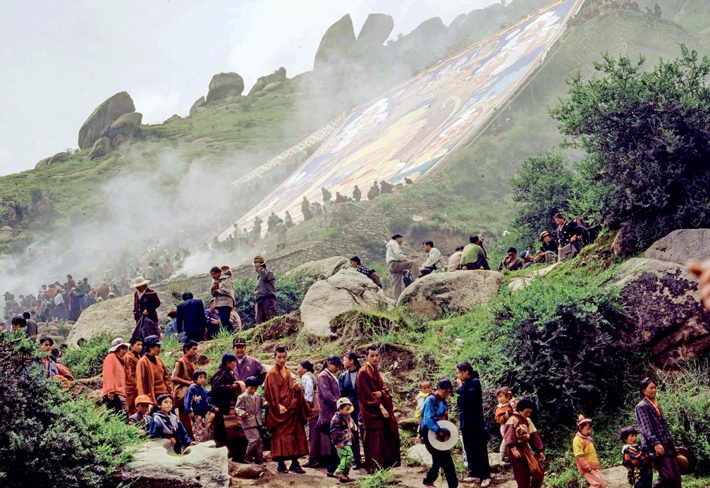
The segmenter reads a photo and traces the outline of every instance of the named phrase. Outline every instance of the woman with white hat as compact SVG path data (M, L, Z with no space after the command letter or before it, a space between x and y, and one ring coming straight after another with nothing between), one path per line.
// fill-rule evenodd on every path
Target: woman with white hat
M161 303L157 293L148 287L151 281L139 276L134 281L131 287L135 289L134 298L134 307L133 312L136 323L136 328L132 337L139 337L142 339L152 335L161 335L158 326L158 316L157 311Z
M103 383L102 394L102 402L108 409L117 413L125 414L126 408L126 385L125 356L128 350L128 344L121 338L117 338L112 341L108 354L104 360L102 374Z

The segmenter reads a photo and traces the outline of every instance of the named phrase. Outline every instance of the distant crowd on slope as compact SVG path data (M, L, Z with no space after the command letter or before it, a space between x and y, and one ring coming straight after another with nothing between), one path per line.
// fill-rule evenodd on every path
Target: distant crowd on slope
M31 294L15 296L10 290L4 293L5 308L4 323L9 329L11 317L28 312L38 322L61 321L76 321L83 310L94 303L130 293L132 289L131 284L135 276L140 275L153 282L160 282L171 277L183 263L189 252L185 250L178 250L172 255L167 250L147 249L142 258L127 258L125 264L119 269L108 269L104 271L102 284L97 287L92 286L86 276L77 282L70 273L63 284L58 281L48 284L42 284L36 295Z
M590 233L582 219L567 219L560 212L553 217L556 227L554 234L544 230L540 235L540 247L535 253L525 250L520 253L513 247L509 248L506 255L498 266L498 270L516 271L537 263L551 264L568 260L577 255L585 244L590 243ZM398 299L404 288L418 278L440 270L443 262L443 255L434 245L433 241L423 241L422 248L428 257L419 267L414 261L407 258L402 249L404 239L402 235L394 234L386 246L386 262L394 284L394 298ZM442 268L446 271L473 270L490 270L487 252L482 238L475 235L470 237L467 245L458 247ZM367 268L357 269L364 273Z

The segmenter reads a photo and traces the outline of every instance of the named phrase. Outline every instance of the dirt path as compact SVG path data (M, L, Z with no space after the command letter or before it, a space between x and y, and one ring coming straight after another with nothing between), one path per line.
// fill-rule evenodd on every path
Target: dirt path
M301 475L292 473L284 474L276 472L276 463L271 462L266 465L267 471L261 478L250 480L232 478L230 488L260 487L277 488L334 488L339 486L358 487L357 482L349 483L341 483L336 479L327 477L324 469L311 469L305 468L306 473ZM393 470L395 483L390 486L420 488L427 468L419 467L400 467ZM512 475L506 472L494 475L492 487L501 488L515 488L515 484L512 480ZM351 471L351 477L357 480L367 476L364 470ZM459 486L469 488L479 488L479 483L464 483L460 482ZM448 485L441 477L435 485L439 488L444 488Z

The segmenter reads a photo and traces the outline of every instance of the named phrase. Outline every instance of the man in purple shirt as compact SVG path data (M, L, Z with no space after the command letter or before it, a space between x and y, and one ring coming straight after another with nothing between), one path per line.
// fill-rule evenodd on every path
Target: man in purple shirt
M237 365L233 372L236 380L245 382L248 377L253 376L257 378L261 384L263 382L266 374L266 370L256 358L247 356L246 351L246 340L243 338L235 338L233 341L233 347L234 353L237 358Z

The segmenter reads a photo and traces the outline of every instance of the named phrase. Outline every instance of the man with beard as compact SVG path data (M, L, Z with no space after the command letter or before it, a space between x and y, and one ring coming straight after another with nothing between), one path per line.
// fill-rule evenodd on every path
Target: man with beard
M356 388L362 421L364 425L364 435L363 442L365 454L367 471L371 473L378 469L386 469L400 464L400 443L398 423L394 415L394 408L392 398L389 389L385 386L378 369L380 354L377 348L372 346L367 348L366 364L359 371L356 382Z

